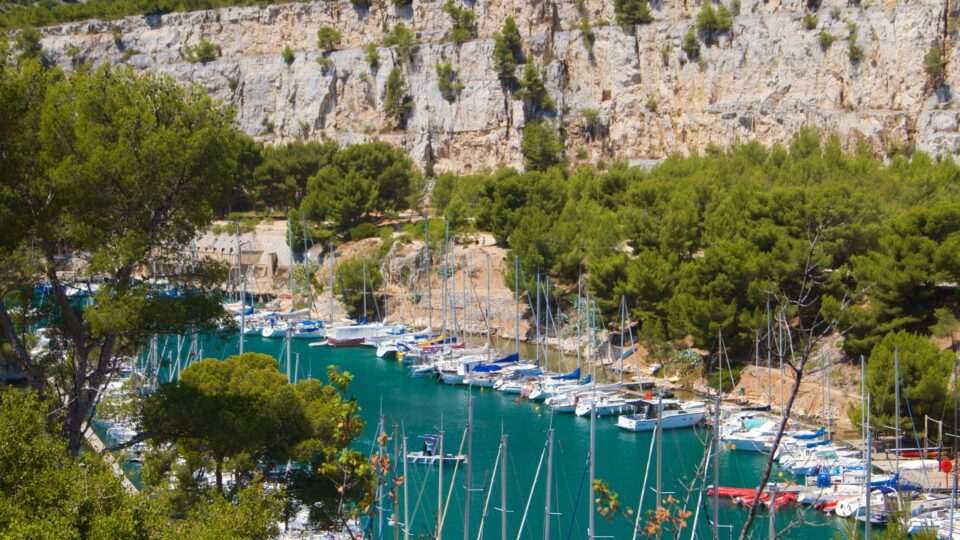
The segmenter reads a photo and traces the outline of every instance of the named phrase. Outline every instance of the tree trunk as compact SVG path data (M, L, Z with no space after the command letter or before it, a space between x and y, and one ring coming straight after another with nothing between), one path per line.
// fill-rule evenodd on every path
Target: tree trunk
M759 504L759 498L771 476L775 455L783 437L784 433L794 401L799 390L805 364L805 360L803 360L799 368L794 371L795 380L788 399L786 405L778 430L769 454L767 458L766 463L762 477L755 490L750 509L747 519L739 536L739 540L745 540L747 537L756 515ZM771 500L770 505L776 504L774 500Z
M216 485L217 490L222 496L224 492L223 487L223 477L222 470L223 458L217 456L215 469Z

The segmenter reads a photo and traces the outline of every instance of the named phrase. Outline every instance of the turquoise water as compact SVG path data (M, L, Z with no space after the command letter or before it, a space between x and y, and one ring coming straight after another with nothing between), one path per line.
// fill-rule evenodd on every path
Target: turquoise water
M588 519L587 453L589 445L589 419L567 414L550 415L548 408L493 391L474 389L473 488L471 507L471 537L476 537L502 432L508 436L508 537L517 538L524 510L551 425L555 430L554 465L552 483L550 539L585 538ZM349 392L357 397L367 426L356 446L367 453L372 449L381 406L388 432L395 426L408 437L409 450L418 450L421 444L416 435L445 429L445 452L456 452L463 436L470 390L466 387L441 385L431 378L410 378L407 369L397 362L377 359L372 349L309 348L305 342L292 343L299 379L307 376L324 378L327 366L334 363L355 376ZM613 417L598 419L596 477L607 481L624 505L636 509L640 496L651 440L651 433L629 433L615 427ZM689 484L704 454L705 427L692 430L665 431L662 459L663 490L682 500L686 492L681 484ZM408 464L412 538L432 537L436 527L437 495L436 469L421 465ZM811 509L781 508L777 513L778 528L783 529L792 521L803 519L805 524L791 528L782 538L829 538L835 534L840 522ZM763 456L723 450L720 457L722 486L748 487L754 485L762 471ZM546 458L535 488L521 538L543 538ZM464 472L462 466L457 475L443 528L444 538L463 537ZM720 514L721 538L736 538L747 512L721 499ZM633 524L619 515L610 522L597 515L597 537L631 538ZM494 492L484 530L485 538L500 538L499 471L493 481ZM282 341L247 337L244 350L280 356L284 347ZM236 338L230 341L205 341L204 356L224 357L237 352ZM704 494L695 538L710 538L708 497ZM768 513L761 509L753 538L767 538ZM652 463L644 511L653 508L654 467ZM453 466L444 468L444 496L446 500ZM694 492L686 509L696 512L698 492ZM693 516L682 538L690 538ZM382 538L393 538L393 530L387 529Z

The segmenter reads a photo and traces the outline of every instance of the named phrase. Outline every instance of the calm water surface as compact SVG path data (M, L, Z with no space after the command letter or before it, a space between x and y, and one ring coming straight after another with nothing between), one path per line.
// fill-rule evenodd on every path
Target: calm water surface
M499 474L491 478L502 432L508 436L508 537L543 539L546 458L535 488L532 482L545 447L549 427L555 430L554 465L552 483L550 539L586 538L588 518L587 452L589 445L589 419L569 414L551 415L547 407L488 390L474 389L473 490L471 505L471 538L477 536L486 494L493 480L494 493L484 527L484 538L500 539ZM323 347L309 348L305 342L293 342L294 362L298 378L325 378L327 366L333 364L355 375L349 391L358 398L366 428L355 446L368 453L373 447L381 406L388 432L397 424L400 434L406 434L410 451L420 449L419 434L445 431L445 451L455 452L463 439L470 388L441 385L431 378L410 378L406 367L397 362L378 359L370 348L343 349ZM624 505L637 509L651 445L651 433L629 433L615 427L614 417L598 418L596 476L608 482ZM705 427L692 430L665 431L662 462L663 490L682 500L686 493L680 483L689 483L704 454ZM437 503L437 468L412 464L408 466L412 538L431 538L436 527ZM840 522L809 509L783 508L776 513L780 530L801 517L806 523L789 529L784 538L831 538L837 533ZM758 454L723 451L720 457L720 485L743 487L754 486L762 471L763 457ZM457 474L443 528L444 538L463 537L464 473L462 466ZM736 538L747 512L721 499L721 538ZM622 516L609 521L597 516L597 537L632 538L632 523ZM244 350L282 356L283 341L247 337ZM237 338L226 341L205 340L204 356L221 358L238 352ZM697 531L688 530L683 537L710 538L708 497L704 494ZM654 464L651 463L648 489L643 510L653 509ZM764 509L760 515L754 538L766 538L768 515ZM444 468L444 499L449 491L453 466ZM696 513L698 492L693 493L686 508ZM532 486L533 492L522 533L520 527ZM394 530L387 528L382 538L394 538Z

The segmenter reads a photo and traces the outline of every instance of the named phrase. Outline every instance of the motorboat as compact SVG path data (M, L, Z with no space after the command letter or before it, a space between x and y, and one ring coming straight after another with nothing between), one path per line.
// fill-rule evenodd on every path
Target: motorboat
M619 428L630 431L651 431L656 428L658 421L658 416L662 416L660 420L663 429L675 429L692 427L703 420L707 412L705 403L676 400L677 399L661 400L642 399L635 404L641 409L635 414L620 415L616 424Z

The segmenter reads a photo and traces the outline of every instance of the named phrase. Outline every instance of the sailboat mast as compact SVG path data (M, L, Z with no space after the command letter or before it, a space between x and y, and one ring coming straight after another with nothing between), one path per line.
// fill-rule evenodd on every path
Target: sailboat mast
M515 254L514 260L515 259L515 314L515 351L519 356L520 330L520 321L519 298L519 269L518 258Z
M399 459L398 444L399 444L398 431L398 427L396 423L393 424L393 442L394 440L393 462L394 480L396 480L397 472L397 459ZM398 504L393 504L393 518L394 540L399 540L398 515Z
M245 278L242 271L241 244L239 220L235 220L236 230L237 260L238 281L242 281L242 291L240 305L240 317L239 354L243 355L244 351L245 312L245 299L246 295L245 288Z
M544 523L543 540L550 540L551 497L551 491L553 463L554 441L554 428L548 429L548 443L547 466L546 479L545 498Z
M437 443L437 448L439 459L437 460L438 468L438 490L437 523L437 527L436 540L442 540L443 516L443 459L444 455L443 450L443 445L444 433L441 428Z
M363 299L363 313L361 317L361 321L366 318L367 314L367 300L366 277L366 261L364 257L362 260L362 275L363 289L362 293Z
M900 438L901 434L900 427L900 394L899 371L899 355L898 348L894 348L895 388L895 417L896 421L895 426L896 467L896 473L900 474Z
M504 433L501 437L501 468L500 472L501 502L501 540L507 540L507 454L508 436Z
M595 470L596 425L596 400L593 399L591 405L590 419L589 466L589 478L588 493L589 505L588 528L588 540L592 540L596 537L595 520L595 499L594 492ZM640 513L639 507L636 512Z
M539 365L540 357L541 331L540 325L541 305L541 297L540 276L539 269L536 278L536 296L537 298L535 320L536 319L535 329L536 339L536 357L537 365Z
M956 459L958 446L957 442L958 424L958 413L960 409L958 397L960 397L960 390L957 386L958 382L958 360L955 355L954 360L954 412L953 445L953 453L954 459ZM949 537L953 539L955 510L957 503L958 490L957 481L957 476L958 472L955 468L951 471L953 478L953 484L951 488L951 501L949 517Z
M772 404L772 348L771 343L772 337L770 311L770 301L768 295L766 306L767 330L767 378L768 386L767 390L768 404Z
M403 510L404 514L402 527L404 540L409 540L409 501L408 492L409 478L407 468L407 437L404 435L402 444L403 450L403 500Z
M335 256L333 248L332 239L329 243L329 271L330 275L329 286L330 299L329 304L329 320L331 325L333 325L334 319L334 260Z
M425 236L426 258L427 294L428 314L428 327L432 333L432 324L433 320L432 316L433 312L432 303L432 284L431 280L432 276L432 270L430 246L429 227L429 217L425 219Z
M831 387L831 356L828 350L826 357L827 362L826 381L826 388L827 392L826 397L826 411L827 429L826 434L828 441L832 439L831 405L831 397L830 393Z
M549 294L550 286L550 280L549 275L547 275L542 292L544 299L544 304L546 315L543 320L545 325L544 338L544 364L546 369L549 370L549 350L548 352L549 341L551 310Z
M621 299L620 319L621 317L620 334L620 355L619 378L619 383L622 384L623 382L624 341L626 305L624 296L622 294Z
M871 535L871 489L872 449L870 419L871 396L868 393L866 403L866 430L867 436L866 441L866 463L864 479L865 479L865 540L869 540Z
M582 275L578 275L577 316L577 367L579 368L581 364L581 358L582 354L581 351L582 347L581 330L582 306Z
M714 440L713 445L713 480L712 507L712 532L714 540L719 540L719 454L721 446L720 435L720 410L721 398L719 395L714 398L714 431L713 436Z
M486 307L486 313L485 317L486 323L486 343L488 362L490 359L490 355L492 354L491 347L491 322L490 315L491 289L490 274L491 270L490 263L490 257L489 253L485 253L486 263L486 286L487 290Z
M472 396L468 396L467 423L467 459L465 465L465 486L463 536L464 540L469 540L470 534L470 516L472 469L472 452L473 418L473 400Z
M662 482L662 441L663 437L662 412L662 405L663 393L661 388L658 398L657 406L658 408L657 413L656 432L655 436L656 440L656 493L657 497L655 507L658 512L663 505ZM657 538L662 537L658 529ZM638 508L638 512L642 510Z

